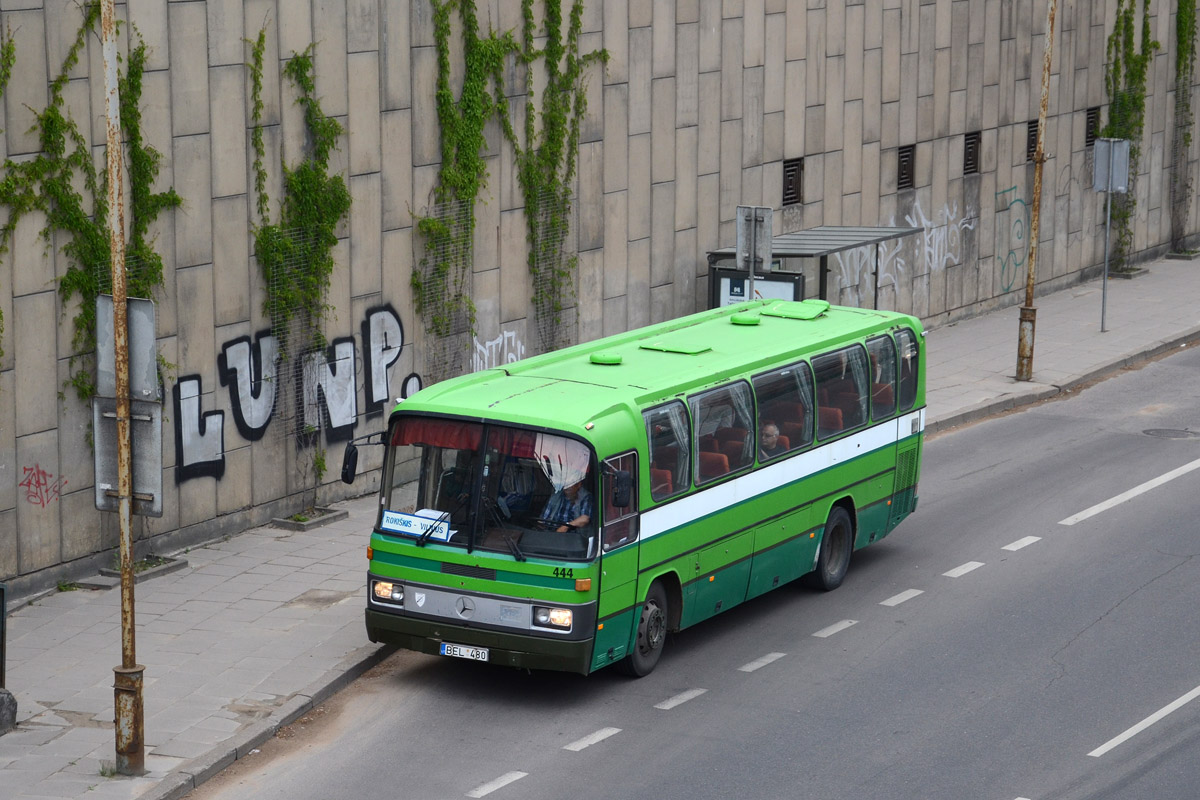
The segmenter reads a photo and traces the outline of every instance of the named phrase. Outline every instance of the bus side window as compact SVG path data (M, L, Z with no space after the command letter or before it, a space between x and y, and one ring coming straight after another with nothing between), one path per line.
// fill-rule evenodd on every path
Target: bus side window
M647 464L652 499L659 502L687 489L690 484L691 432L686 409L680 401L675 401L644 412L649 449Z
M629 480L630 476L637 476L637 454L632 452L605 460L603 470L603 534L602 545L605 552L636 539L638 534L638 501L637 482ZM627 488L627 497L620 497L620 484L625 484ZM616 505L620 501L624 501L625 505Z
M759 460L764 461L790 451L808 446L813 440L813 383L811 371L807 363L800 362L786 368L754 377L753 384L759 414L758 421ZM773 424L778 435L775 449L768 448L762 436L764 428L769 429Z
M752 434L755 428L752 422L753 405L749 386L741 380L688 398L695 422L696 480L698 485L742 469L754 463L755 440Z
M895 347L890 337L885 335L868 340L867 347L871 365L871 395L872 419L881 420L892 415L895 411L896 369Z
M815 375L818 411L818 438L834 437L843 431L858 427L866 422L869 379L869 364L864 347L857 345L815 357L812 362Z
M918 364L919 350L913 332L907 328L901 328L895 331L895 336L900 356L899 361L899 402L898 407L900 411L907 411L911 409L916 399L918 370Z

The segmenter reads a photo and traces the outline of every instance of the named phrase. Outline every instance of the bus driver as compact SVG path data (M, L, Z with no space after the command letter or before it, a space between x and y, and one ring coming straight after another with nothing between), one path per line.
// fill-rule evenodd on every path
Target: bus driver
M550 498L540 518L549 527L557 523L557 531L562 532L583 527L589 523L593 505L591 493L584 487L582 479L555 492Z

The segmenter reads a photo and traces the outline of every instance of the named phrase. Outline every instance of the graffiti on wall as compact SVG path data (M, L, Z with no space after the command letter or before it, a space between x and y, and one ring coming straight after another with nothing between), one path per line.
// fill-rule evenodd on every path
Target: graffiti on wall
M1018 195L1018 186L1014 186L996 193L996 206L998 214L1008 212L1009 216L1008 237L1009 248L1001 260L1000 287L1003 292L1011 291L1018 275L1023 269L1027 255L1028 245L1027 239L1030 220L1030 211L1024 199Z
M977 214L968 208L960 212L957 203L948 203L932 218L926 215L918 200L914 204L912 212L905 215L904 222L908 227L922 227L920 250L923 263L909 265L905 257L905 239L888 240L878 245L878 286L899 285L905 276L914 277L927 271L936 272L962 262L963 231L974 230L977 223ZM875 270L875 246L866 246L834 254L842 287L858 287L865 276ZM886 223L894 227L897 223L894 216Z
M512 363L524 358L525 347L514 331L503 331L499 336L486 342L481 342L478 338L474 339L474 348L472 360L472 371L476 371L493 368L503 364Z
M323 430L329 442L351 439L360 417L358 403L360 384L367 416L381 413L393 398L387 370L397 362L404 344L403 328L398 313L388 304L369 309L362 324L363 356L353 336L336 339L325 349L306 353L297 359L291 373L286 375L277 339L268 330L234 339L223 344L217 362L219 383L229 391L231 413L238 434L248 442L260 441L282 407L280 394L289 386L296 388L297 427L305 431ZM198 477L223 477L225 469L225 411L202 409L203 381L200 375L180 376L173 389L177 484ZM413 372L401 382L399 398L405 398L421 389L421 378Z
M44 508L61 498L63 487L67 485L67 479L62 476L56 476L42 469L38 463L31 467L22 467L24 478L19 482L18 486L25 490L25 498L28 503Z

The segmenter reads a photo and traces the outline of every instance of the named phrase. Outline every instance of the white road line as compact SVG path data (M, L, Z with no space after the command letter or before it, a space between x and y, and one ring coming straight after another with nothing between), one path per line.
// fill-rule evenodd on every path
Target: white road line
M481 798L509 784L527 776L528 772L514 771L505 774L490 782L482 785L471 791L466 794L467 797L476 798Z
M827 638L856 624L857 620L851 620L847 619L834 624L812 634L812 636L820 638Z
M621 728L607 727L599 730L572 743L564 746L562 749L578 752L588 747L612 736L621 731Z
M776 652L772 652L761 657L738 668L741 672L752 672L777 660L785 656L787 654Z
M942 576L954 578L960 577L985 565L981 562L971 561L944 573Z
M702 688L695 688L683 692L677 695L655 705L655 709L668 710L697 697L707 692L707 690Z
M1088 756L1099 757L1126 741L1185 705L1200 695L1200 685L1194 689L1125 731L1089 753Z
M893 607L898 605L923 594L923 590L909 589L893 596L880 602L880 605Z
M1041 540L1041 537L1031 536L1027 536L1002 547L1001 549L1009 551L1016 551Z
M1200 468L1200 459L1197 459L1129 490L1112 498L1062 520L1057 524L1070 526L1110 509L1120 504L1190 472Z

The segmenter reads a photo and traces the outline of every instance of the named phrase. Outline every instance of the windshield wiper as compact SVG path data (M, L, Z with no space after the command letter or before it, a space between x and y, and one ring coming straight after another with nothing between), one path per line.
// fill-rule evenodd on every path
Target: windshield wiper
M507 545L510 551L517 561L522 562L526 561L526 558L515 540L510 537L506 534L502 534L503 539Z
M424 547L426 543L429 539L437 526L444 522L448 522L451 511L447 510L431 524L427 528L418 538L416 542L418 546Z

